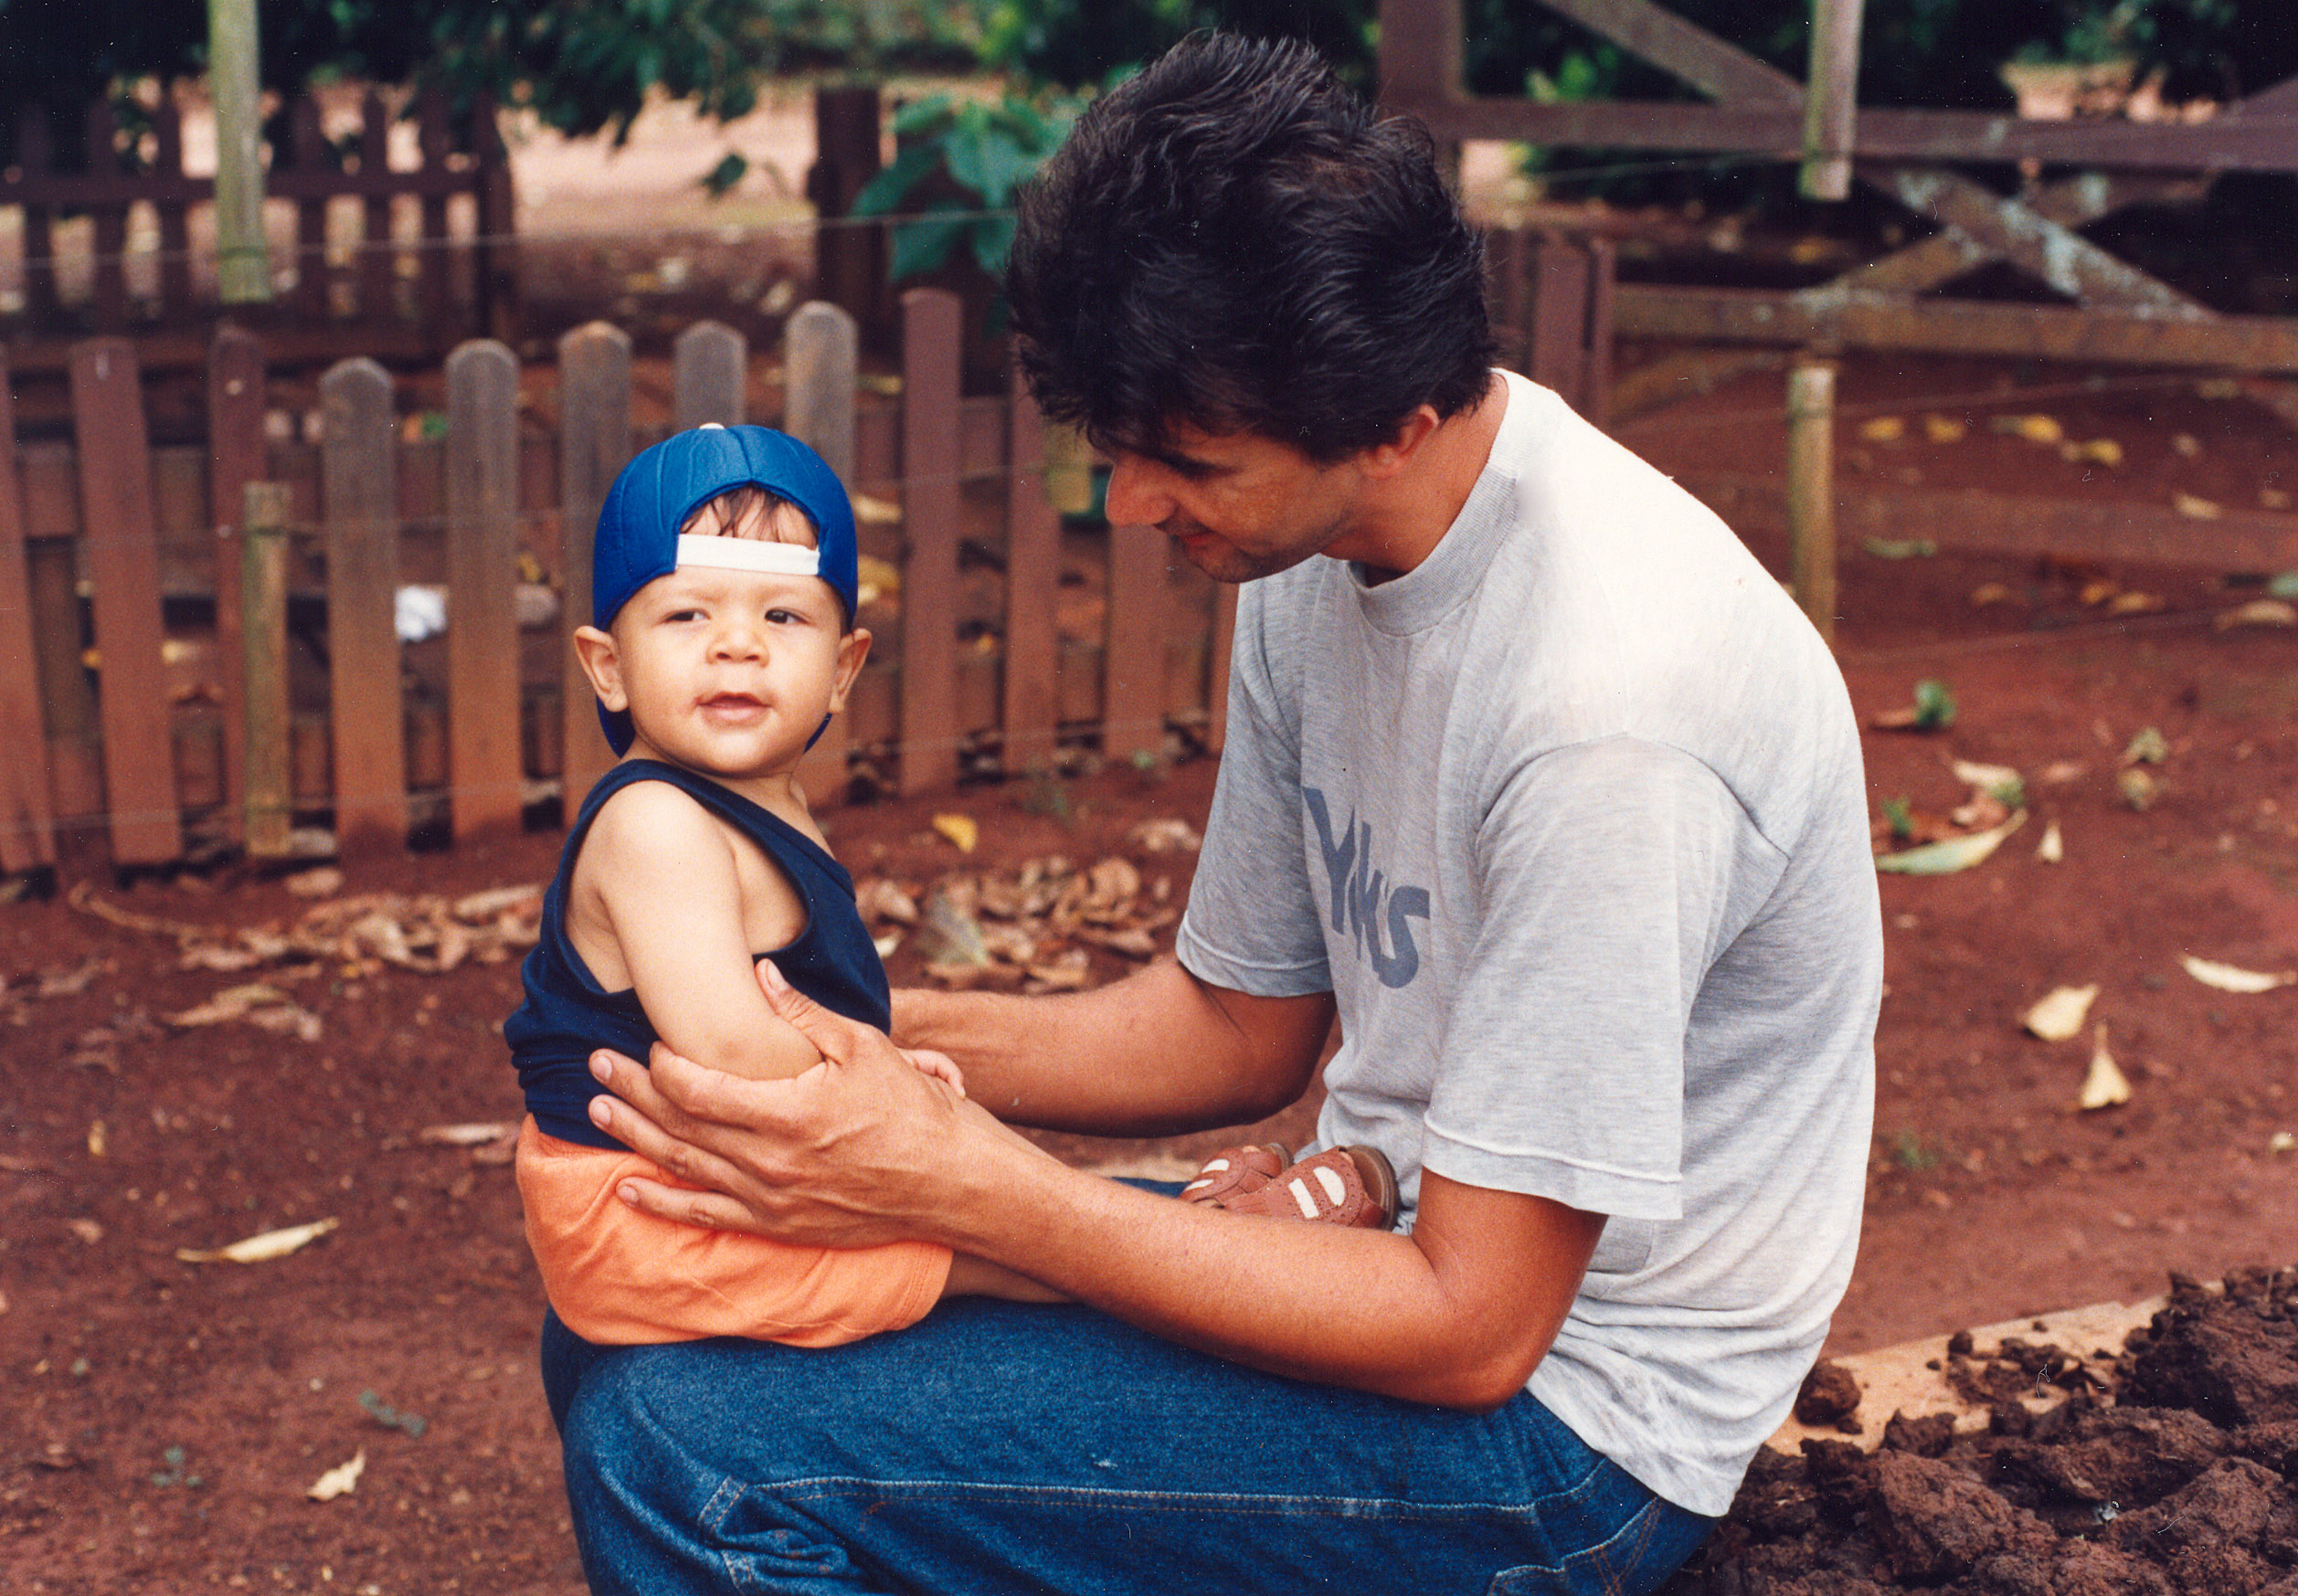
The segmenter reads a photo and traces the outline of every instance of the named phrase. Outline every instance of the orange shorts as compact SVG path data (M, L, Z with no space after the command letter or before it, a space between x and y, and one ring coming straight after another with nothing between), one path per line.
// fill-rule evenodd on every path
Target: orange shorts
M946 1284L952 1253L941 1245L910 1242L853 1251L791 1245L741 1232L705 1230L641 1213L615 1197L616 1183L631 1176L680 1185L636 1153L569 1144L543 1133L530 1115L520 1136L515 1165L527 1236L550 1303L567 1327L594 1344L642 1345L731 1336L813 1347L837 1345L910 1325L931 1310Z

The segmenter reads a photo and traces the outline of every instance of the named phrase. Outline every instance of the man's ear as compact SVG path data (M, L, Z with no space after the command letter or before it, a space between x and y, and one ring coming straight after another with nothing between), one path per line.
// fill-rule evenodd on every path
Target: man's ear
M627 710L629 702L621 678L619 651L612 635L593 626L581 626L573 633L573 643L579 662L601 703L610 712Z
M857 627L845 633L840 642L830 708L832 714L842 712L851 688L866 659L874 639L870 630Z
M1360 470L1368 477L1377 481L1393 477L1410 464L1422 444L1437 430L1441 420L1433 406L1424 404L1408 414L1398 425L1394 437L1362 451L1358 458Z

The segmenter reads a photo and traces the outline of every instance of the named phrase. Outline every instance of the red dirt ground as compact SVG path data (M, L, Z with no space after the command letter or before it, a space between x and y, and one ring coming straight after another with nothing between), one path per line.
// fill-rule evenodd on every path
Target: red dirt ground
M9 1028L0 1131L0 1591L225 1590L570 1594L581 1589L532 1351L541 1305L506 1168L417 1138L427 1125L511 1118L519 1102L497 1029L515 993L514 963L343 978L324 968L292 988L323 1029L311 1043L233 1023L174 1032L155 1021L250 977L179 969L175 942L75 909L63 894L0 906L0 1017ZM2168 1269L2211 1280L2241 1264L2290 1263L2298 1225L2298 1152L2272 1150L2298 1124L2298 987L2240 997L2198 986L2174 961L2182 951L2270 972L2298 966L2298 629L2214 629L2210 618L2257 594L2194 569L2084 571L1969 555L1888 560L1846 550L1839 653L1863 719L1909 703L1917 680L1945 682L1960 709L1945 732L1869 734L1870 795L1943 815L1966 798L1949 756L2017 766L2033 817L1988 862L1958 876L1883 879L1890 988L1879 1037L1880 1098L1863 1258L1833 1337L1837 1350L2163 1287ZM1943 365L1853 367L1842 449L1866 451L1869 470L2014 492L2104 491L2159 504L2177 491L2248 507L2291 486L2298 446L2265 412L2168 384L2030 398L1996 392L2057 379ZM1122 840L1147 816L1202 817L1213 772L1202 760L1153 780L1125 770L1072 783L1062 820L1045 788L971 789L952 800L878 804L835 816L832 844L857 872L910 882L1058 852L1085 862L1119 851L1183 889L1191 856L1127 850ZM1680 473L1724 455L1746 471L1777 450L1775 373L1627 423L1622 437ZM253 870L121 883L90 860L62 874L133 914L229 928L292 922L312 905ZM461 893L543 880L559 840L553 833L348 867L345 892ZM2087 984L2135 1095L2119 1109L2077 1111L2089 1041L2047 1043L2021 1034L2020 1012L2054 986ZM2115 436L2126 460L2094 487L2049 451L1988 429L1988 415L2046 410L2075 439ZM182 1263L175 1252L330 1216L341 1229L290 1257L254 1265ZM2119 795L2120 755L2149 725L2167 743L2156 800L2142 813ZM1065 1157L1101 1165L1190 1156L1222 1137L1173 1144L1057 1143ZM2109 619L2081 590L2100 578L2163 598L2160 611ZM981 820L981 849L967 860L927 825L949 808ZM366 1469L353 1494L318 1505L304 1489L364 1448ZM1895 446L1860 441L1856 425L1898 405L1913 435ZM1919 415L1970 415L1960 444L1929 442ZM2035 857L2050 820L2064 835L2063 863ZM1302 1136L1306 1105L1281 1117L1280 1135ZM1975 607L1968 596L1993 582L2009 600ZM896 980L918 976L906 947L892 960ZM1097 978L1127 963L1096 951Z

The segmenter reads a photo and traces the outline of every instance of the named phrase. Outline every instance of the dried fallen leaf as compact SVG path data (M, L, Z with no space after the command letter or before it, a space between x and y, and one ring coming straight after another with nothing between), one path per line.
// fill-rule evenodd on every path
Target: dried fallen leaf
M2026 819L2026 810L2015 811L2009 819L1991 829L1877 857L1875 866L1880 872L1927 876L1958 872L1984 861Z
M333 896L341 892L344 883L344 872L334 866L320 866L285 877L283 884L291 895L306 898L322 898Z
M2061 760L2050 763L2043 768L2038 778L2039 783L2046 786L2058 786L2081 779L2088 774L2088 766L2080 761Z
M2122 590L2118 583L2107 578L2095 578L2084 584L2078 594L2079 601L2087 608L2097 606L2118 595Z
M2119 442L2110 438L2099 438L2079 442L2065 442L2060 448L2061 457L2072 463L2094 463L2110 468L2118 468L2123 463L2124 452Z
M86 1147L90 1157L100 1158L106 1156L108 1145L108 1136L105 1122L100 1118L91 1122L86 1134Z
M2018 437L2031 443L2054 447L2064 441L2064 429L2057 419L2046 414L1996 416L1990 421L1991 428L1998 433Z
M2134 735L2123 753L2122 763L2125 765L2146 764L2160 765L2166 761L2169 752L2168 745L2158 728L2150 725L2143 728Z
M2038 847L2036 856L2042 862L2056 864L2062 861L2064 854L2063 842L2059 824L2054 820L2048 823L2045 832Z
M893 881L882 877L864 880L856 889L856 907L865 921L883 920L904 925L916 925L919 917L919 909L914 898Z
M1877 537L1869 537L1862 540L1862 550L1871 557L1893 561L1933 557L1939 552L1935 541L1925 538L1894 540Z
M1950 761L1951 768L1956 779L1982 792L1997 793L2007 787L2023 785L2021 775L2016 768L2006 766L1968 761L1957 758Z
M487 890L460 898L452 904L452 913L457 918L474 925L490 922L507 910L528 907L539 913L543 889L540 884L532 883Z
M2270 1153L2282 1153L2298 1150L2298 1134L2285 1131L2275 1133L2270 1136L2268 1147Z
M2213 620L2214 629L2225 631L2242 627L2298 627L2298 606L2279 598L2262 598L2251 600L2216 616Z
M2138 591L2125 591L2113 597L2107 604L2107 613L2116 616L2156 612L2166 608L2166 601L2159 595Z
M2117 771L2117 789L2125 804L2134 811L2144 812L2150 809L2159 796L2159 785L2152 775L2143 768L2133 766Z
M1922 426L1927 441L1936 444L1950 444L1961 441L1967 433L1967 425L1960 420L1934 414L1922 417Z
M175 1255L179 1261L193 1263L225 1262L247 1263L272 1261L296 1252L312 1241L339 1228L339 1219L330 1218L259 1233L215 1250L178 1249Z
M2235 994L2259 994L2298 981L2298 973L2285 971L2278 974L2254 971L2187 955L2179 955L2179 962L2193 979L2213 988Z
M362 1446L352 1459L323 1474L307 1491L307 1496L315 1501L325 1502L353 1492L365 1466L365 1453Z
M1879 416L1867 420L1859 427L1859 436L1862 440L1881 443L1898 442L1905 436L1907 428L1903 418L1896 416Z
M2022 1028L2042 1040L2060 1042L2080 1033L2090 1007L2101 989L2097 982L2080 987L2062 987L2055 989L2035 1004L2022 1017Z
M2132 1086L2107 1048L2107 1027L2102 1023L2096 1028L2093 1052L2088 1073L2079 1094L2079 1105L2084 1112L2119 1105L2128 1102L2132 1095Z
M2178 513L2192 519L2215 520L2220 518L2222 512L2219 504L2208 499L2181 491L2172 493L2173 505Z
M1160 818L1145 821L1135 827L1127 838L1129 842L1149 852L1161 852L1178 849L1192 852L1202 848L1202 837L1186 820L1170 818Z
M418 1140L425 1143L463 1147L474 1147L516 1137L521 1127L517 1122L465 1122L425 1126L418 1132Z
M94 1219L82 1217L66 1220L66 1228L82 1242L92 1246L101 1242L105 1232L101 1224Z
M931 828L964 853L971 853L979 842L979 824L972 817L958 813L942 813L932 816Z
M1974 589L1969 596L1969 602L1975 607L1987 607L2010 602L2015 597L2008 587L1997 582L1988 582Z
M947 966L986 967L991 962L980 925L948 883L941 883L930 890L922 915L920 935L927 939L930 969Z

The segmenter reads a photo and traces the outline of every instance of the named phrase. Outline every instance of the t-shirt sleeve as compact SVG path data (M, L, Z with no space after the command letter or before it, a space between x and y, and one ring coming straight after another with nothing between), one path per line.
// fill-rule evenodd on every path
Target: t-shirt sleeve
M1678 750L1633 737L1615 737L1554 749L1526 764L1505 783L1481 821L1477 848L1483 925L1446 1023L1425 1124L1424 1167L1461 1183L1542 1196L1584 1210L1653 1221L1680 1218L1686 1029L1706 970L1753 913L1748 863L1757 883L1776 881L1784 862L1710 767Z
M1247 584L1241 591L1228 701L1228 728L1205 837L1184 918L1176 936L1176 956L1191 974L1214 986L1264 997L1291 997L1329 990L1332 985L1308 877L1302 815L1298 716L1280 688L1288 666L1281 642L1274 655L1263 624L1265 613L1260 584Z

